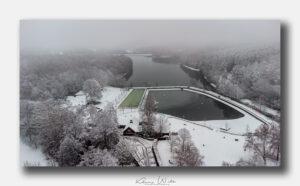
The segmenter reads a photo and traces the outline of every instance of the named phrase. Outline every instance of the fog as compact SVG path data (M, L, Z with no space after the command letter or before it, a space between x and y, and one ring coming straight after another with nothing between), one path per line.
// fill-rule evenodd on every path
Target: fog
M217 21L205 20L148 20L57 20L22 20L20 23L20 50L55 50L78 49L131 49L143 47L153 47L157 46L164 47L199 47L227 45L249 44L253 45L260 44L278 44L280 41L280 22L273 20L269 21L239 20L226 21L222 20Z

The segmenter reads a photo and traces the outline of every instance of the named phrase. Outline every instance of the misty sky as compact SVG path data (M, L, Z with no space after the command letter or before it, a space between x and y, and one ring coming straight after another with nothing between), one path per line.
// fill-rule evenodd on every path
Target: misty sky
M225 45L250 44L278 44L280 41L280 21L204 21L198 20L166 21L153 20L149 21L145 20L124 21L118 20L82 20L78 21L64 20L22 20L20 24L20 50L45 50L83 49L131 49L143 47L160 46L165 46L170 47L174 46L199 47Z

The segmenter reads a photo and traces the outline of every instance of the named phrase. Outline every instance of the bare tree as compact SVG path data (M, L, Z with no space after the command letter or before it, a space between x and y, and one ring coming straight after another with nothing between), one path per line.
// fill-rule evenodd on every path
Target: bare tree
M146 100L144 108L144 112L142 114L143 121L146 121L142 124L141 129L142 133L143 131L144 136L150 137L156 134L154 127L156 121L155 114L157 109L156 108L156 104L154 99L149 95L148 96Z
M180 142L180 138L176 135L172 135L171 133L169 142L170 144L170 151L173 152L175 147L177 147L178 146Z
M204 156L200 155L199 151L191 140L191 136L188 130L183 128L184 129L180 129L178 133L179 135L180 141L178 145L175 149L173 153L174 159L177 166L200 166L204 164L203 160L204 158Z
M146 99L144 111L145 119L146 119L148 124L152 124L153 125L155 121L155 119L154 114L155 114L157 110L157 106L154 99L153 100L152 96L148 95L147 99Z
M273 123L270 129L271 136L270 137L270 147L269 145L270 154L272 157L278 161L280 160L280 126L278 124L274 123Z
M161 135L163 134L161 133L168 132L169 128L169 123L166 117L162 116L160 116L156 122L155 124L155 128L156 132L157 132Z
M93 121L95 121L97 116L98 112L97 108L93 105L88 105L86 108L87 113L89 114L89 118Z
M87 103L91 103L95 102L101 98L102 96L101 91L101 87L97 80L93 79L89 79L85 81L83 87L83 91L86 95L86 97Z
M246 159L242 158L237 161L235 165L235 166L244 167L252 167L259 166L263 165L263 161L260 157L256 156L251 156L250 158Z
M182 143L181 148L184 149L185 149L185 145L191 141L191 135L189 131L187 129L183 128L179 130L178 133L179 136L181 140L181 145Z
M265 165L267 164L268 148L268 140L270 136L270 131L268 125L264 124L257 129L256 130L253 134L249 133L247 135L246 142L245 140L244 148L247 149L252 150L255 156L261 157L263 161L264 166Z

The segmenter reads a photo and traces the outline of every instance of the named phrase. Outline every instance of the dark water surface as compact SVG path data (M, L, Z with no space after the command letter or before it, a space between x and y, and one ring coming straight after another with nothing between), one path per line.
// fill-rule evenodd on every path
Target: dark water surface
M161 91L150 91L149 94L151 96L158 102L158 112L178 117L193 121L218 120L234 119L239 118L244 116L243 114L229 106L207 96L200 94L188 91L174 90L165 90Z
M130 77L127 81L128 85L137 86L165 86L192 85L192 79L187 73L183 71L179 64L161 63L157 62L153 62L152 57L148 57L141 55L126 55L130 57L133 63L132 75ZM202 82L197 82L198 86Z

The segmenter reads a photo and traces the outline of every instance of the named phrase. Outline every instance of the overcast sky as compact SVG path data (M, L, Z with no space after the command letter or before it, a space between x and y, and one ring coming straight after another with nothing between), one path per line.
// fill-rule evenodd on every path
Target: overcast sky
M22 20L20 24L20 49L36 50L43 49L60 50L77 48L88 49L118 49L135 48L153 46L183 46L198 47L218 45L255 44L271 44L280 42L280 21L204 21L198 20L166 21L150 20L152 21L142 20L127 21L115 20L104 20L99 21L95 20L82 20L78 21L62 20Z

